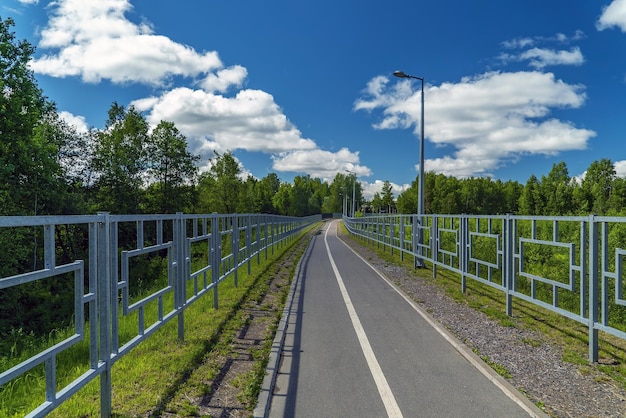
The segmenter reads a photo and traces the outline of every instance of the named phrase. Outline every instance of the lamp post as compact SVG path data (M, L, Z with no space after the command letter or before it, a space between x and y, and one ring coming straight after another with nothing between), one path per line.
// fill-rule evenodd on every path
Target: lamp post
M349 170L344 170L354 176L353 183L352 203L351 217L354 217L355 215L355 191L356 177L356 173Z
M418 216L419 226L421 227L423 223L422 217L424 213L424 78L407 74L402 71L395 71L393 75L400 78L416 79L421 81L421 111L419 161L419 171L418 194L417 214ZM418 241L419 245L418 252L419 257L416 260L416 267L425 267L421 257L422 253L423 235L420 228L418 235Z

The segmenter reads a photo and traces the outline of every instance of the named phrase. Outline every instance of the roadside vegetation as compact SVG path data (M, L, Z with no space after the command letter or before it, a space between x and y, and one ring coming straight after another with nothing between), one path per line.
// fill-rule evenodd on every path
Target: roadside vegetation
M244 304L254 302L261 303L276 277L277 266L287 264L289 268L281 272L283 283L273 289L277 297L275 304L255 308L269 312L267 327L271 331L279 319L295 266L285 260L298 260L303 252L309 234L305 234L271 254L259 264L254 263L249 277L245 265L239 272L239 286L235 288L233 280L224 281L219 288L220 308L214 311L211 291L200 298L185 311L185 341L178 340L176 321L172 321L115 363L112 370L113 386L113 416L160 416L165 412L180 416L192 416L197 409L186 397L181 400L180 393L193 393L198 397L209 394L214 385L203 385L198 382L210 382L233 354L232 338L234 333L249 325L250 316L245 315ZM42 368L37 368L26 376L0 388L0 416L18 417L37 406L45 398L45 375ZM254 408L274 332L263 332L260 346L250 351L250 369L235 378L243 410ZM99 416L99 379L97 378L54 411L50 416ZM16 363L48 347L56 340L72 333L73 329L60 329L46 339L23 335L14 335L12 358L2 357L5 362ZM62 355L58 363L59 384L65 384L85 371L89 356L88 342L79 344ZM124 329L136 327L136 318L128 317L121 320L120 334L124 334Z

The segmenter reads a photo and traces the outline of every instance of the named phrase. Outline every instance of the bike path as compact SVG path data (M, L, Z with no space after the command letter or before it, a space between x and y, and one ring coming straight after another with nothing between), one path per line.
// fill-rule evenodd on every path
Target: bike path
M288 417L522 417L545 415L479 359L466 347L444 330L338 238L336 233L338 221L326 223L320 233L313 238L292 287L292 294L288 303L288 318L279 332L283 334L276 345L278 364L268 367L269 378L274 374L274 385L264 384L266 403L255 410L255 416Z

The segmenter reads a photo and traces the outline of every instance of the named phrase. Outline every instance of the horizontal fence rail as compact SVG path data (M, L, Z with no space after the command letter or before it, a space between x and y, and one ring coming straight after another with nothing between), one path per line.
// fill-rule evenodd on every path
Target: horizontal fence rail
M96 215L68 216L0 217L0 244L6 252L29 236L31 255L30 268L25 270L23 261L0 271L20 270L4 277L0 273L0 292L13 290L19 295L20 287L51 281L60 282L69 280L73 290L73 334L59 341L53 341L48 348L0 372L0 388L26 376L34 368L43 366L46 380L45 396L39 406L28 413L28 417L41 417L46 415L94 379L100 377L100 412L103 417L111 416L111 370L114 363L171 320L176 319L178 323L178 338L184 340L184 310L205 294L211 292L215 309L219 304L218 284L231 276L237 286L239 268L246 268L249 274L253 262L259 263L278 247L295 238L302 229L321 220L321 215L302 218L255 214L207 215L116 215L100 212ZM62 388L57 378L57 360L62 353L83 341L89 341L89 363L82 374ZM165 260L167 274L158 290L145 294L135 291L145 278L133 276L133 265L145 259ZM136 331L133 336L120 331L120 316L136 319ZM75 252L79 246L86 259L67 259L64 255Z
M626 340L626 305L624 275L626 256L626 217L558 217L450 215L376 215L359 218L344 218L344 223L350 233L364 238L393 253L414 258L416 266L429 261L436 277L438 267L460 274L462 291L465 292L468 279L482 283L502 292L505 299L506 313L512 315L513 297L542 307L588 326L590 362L598 362L598 330Z

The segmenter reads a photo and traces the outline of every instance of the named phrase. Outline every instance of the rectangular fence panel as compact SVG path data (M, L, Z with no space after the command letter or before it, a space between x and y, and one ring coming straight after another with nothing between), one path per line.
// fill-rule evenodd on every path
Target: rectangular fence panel
M249 273L253 259L261 262L260 255L263 251L267 260L268 252L292 239L304 228L321 220L321 215L299 218L270 215L187 215L180 213L173 215L112 215L106 212L96 215L81 216L0 217L0 244L5 248L18 248L15 256L23 256L0 269L0 292L20 293L25 286L53 287L60 283L73 288L69 310L74 327L70 335L53 338L48 347L39 352L20 357L20 353L0 353L5 358L0 369L0 386L6 388L28 375L41 374L46 385L41 394L41 402L35 409L23 413L30 417L43 417L97 377L100 376L100 412L102 417L111 417L111 373L114 363L172 319L178 318L178 338L184 340L184 310L213 288L214 305L217 309L219 283L231 277L236 281L237 269L246 265ZM88 354L79 374L68 382L59 382L57 376L58 356L71 356L79 344L87 344ZM162 271L160 282L148 289L143 287L146 279L136 272ZM16 330L1 329L2 335L9 335Z
M626 217L541 217L500 215L496 216L460 215L423 215L420 221L416 215L374 215L361 218L344 218L344 223L350 233L374 243L385 250L398 251L430 264L436 277L438 267L460 274L462 291L466 291L466 279L474 280L503 292L507 314L512 316L512 300L516 298L537 305L588 326L589 330L589 361L598 361L598 330L602 331L622 339L626 339L626 283L624 279L626 264ZM381 226L401 231L406 224L411 226L411 241L391 240L379 232Z

